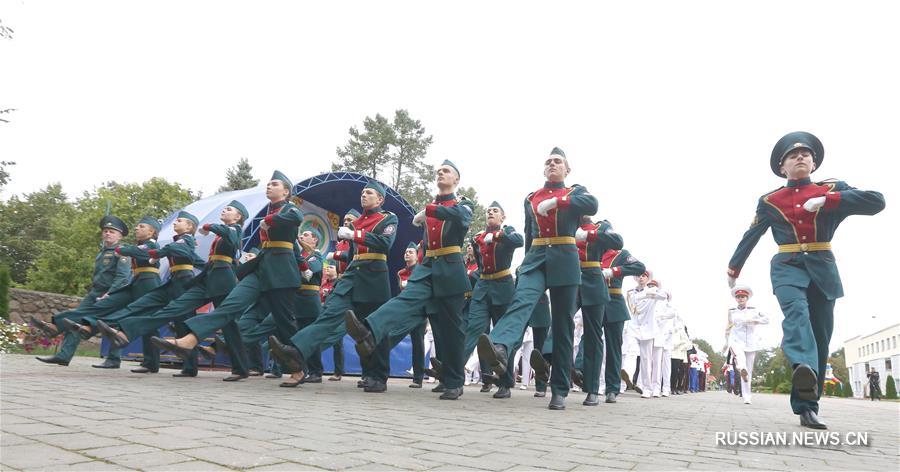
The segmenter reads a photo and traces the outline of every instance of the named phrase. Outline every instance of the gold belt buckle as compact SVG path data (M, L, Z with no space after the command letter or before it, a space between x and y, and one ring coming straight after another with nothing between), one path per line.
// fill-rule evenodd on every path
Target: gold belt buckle
M800 246L800 250L804 252L807 252L808 250L808 244L806 243L801 243Z

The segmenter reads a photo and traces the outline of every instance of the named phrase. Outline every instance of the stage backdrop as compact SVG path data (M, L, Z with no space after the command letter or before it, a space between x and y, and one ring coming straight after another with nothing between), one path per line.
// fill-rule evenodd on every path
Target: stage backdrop
M304 220L300 231L314 227L324 236L319 248L323 256L334 249L336 233L344 214L352 208L360 210L359 196L363 188L371 179L363 175L346 172L331 172L306 179L294 185L292 199L304 213ZM244 224L242 250L246 251L259 244L258 226L266 213L265 183L254 188L221 193L195 202L183 209L197 216L201 224L219 222L220 211L232 200L238 200L247 207L253 217ZM421 230L411 225L411 221L416 212L396 191L383 183L387 193L383 208L396 214L399 220L396 239L389 256L391 290L395 296L399 289L396 274L404 265L403 254L409 242L418 242L421 238ZM411 366L411 346L408 336L391 352L391 376L409 376L408 371ZM360 364L351 339L345 335L344 342L345 372L349 374L361 372ZM172 224L175 218L176 211L165 220L159 239L160 246L170 243L174 235ZM198 236L197 253L206 260L214 235ZM131 343L123 353L123 358L136 360L141 358L141 343L139 339ZM327 349L322 356L326 371L333 370L333 350ZM228 356L220 352L214 362L216 366L228 366ZM178 358L163 352L163 361L178 363ZM167 260L161 260L161 273L167 274ZM105 339L101 348L104 355L108 349L108 343ZM164 335L171 335L171 330L164 329ZM211 364L201 357L201 363L207 365ZM200 312L212 307L204 307Z

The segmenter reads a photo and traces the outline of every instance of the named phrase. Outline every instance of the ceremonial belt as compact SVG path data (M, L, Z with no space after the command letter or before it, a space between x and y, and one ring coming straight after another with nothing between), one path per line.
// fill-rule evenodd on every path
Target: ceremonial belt
M608 292L609 292L610 295L623 295L623 290L620 288L609 288Z
M428 249L425 253L425 257L435 257L462 252L461 246L449 246L436 249Z
M209 256L208 260L211 261L222 261L230 264L233 263L233 258L228 256L214 254Z
M293 249L293 243L284 241L265 241L261 244L263 249L272 248L280 248Z
M815 251L831 251L831 242L813 242L811 243L789 244L779 245L778 253L791 253Z
M387 255L379 253L365 253L361 254L353 255L353 260L376 260L387 261Z
M193 267L194 268L192 264L177 264L179 265L170 266L170 272L173 272L187 270L193 270Z
M134 274L141 273L154 273L159 274L159 269L154 267L140 267L133 269Z
M505 277L511 275L512 273L511 269L507 269L488 274L481 274L480 277L481 280L493 280Z
M299 290L310 290L319 291L321 286L317 285L310 285L304 284L299 287Z
M563 245L571 244L572 245L576 244L576 238L569 236L558 236L554 237L536 238L532 240L532 245L535 246Z
M583 268L602 268L602 266L600 262L596 261L581 261L580 263L580 267Z

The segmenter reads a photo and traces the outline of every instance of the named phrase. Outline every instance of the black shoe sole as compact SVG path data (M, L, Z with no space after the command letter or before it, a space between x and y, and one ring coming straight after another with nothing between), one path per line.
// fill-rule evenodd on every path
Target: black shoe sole
M797 395L800 400L810 401L814 401L818 400L817 389L817 379L815 374L812 369L806 366L800 366L793 372L792 379L792 386L797 389Z
M498 377L502 377L506 371L506 367L499 359L498 354L488 336L483 334L478 338L477 350L480 359L487 363L489 367Z
M543 383L547 383L549 380L549 372L546 362L541 353L536 350L532 350L529 361L534 372L534 379Z

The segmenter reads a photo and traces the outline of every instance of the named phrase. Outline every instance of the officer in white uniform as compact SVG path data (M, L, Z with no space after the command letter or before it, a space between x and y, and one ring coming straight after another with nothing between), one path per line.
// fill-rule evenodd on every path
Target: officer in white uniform
M667 299L667 295L657 287L648 286L650 279L649 270L643 274L635 277L637 282L638 286L628 292L628 303L632 310L632 320L635 330L635 337L638 341L640 352L640 384L643 391L641 398L651 398L652 378L653 373L652 369L653 347L658 328L655 317L657 303Z
M735 365L741 379L741 390L745 405L751 403L751 387L752 371L755 359L756 351L765 349L764 341L757 327L762 324L768 324L768 317L754 307L747 306L747 302L753 294L752 290L746 286L735 286L732 290L732 294L737 303L737 307L728 310L728 325L726 329L726 337L729 347L734 355Z
M671 303L671 293L665 292L667 296L665 301L656 304L655 313L655 320L657 324L657 335L654 340L652 367L652 380L651 393L653 397L668 397L671 389L670 381L671 375L671 356L674 348L675 332L675 320L677 316L677 311ZM647 285L654 286L661 290L659 282L654 280Z

